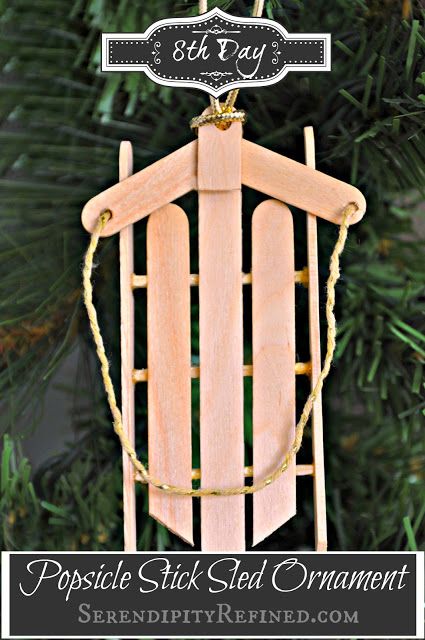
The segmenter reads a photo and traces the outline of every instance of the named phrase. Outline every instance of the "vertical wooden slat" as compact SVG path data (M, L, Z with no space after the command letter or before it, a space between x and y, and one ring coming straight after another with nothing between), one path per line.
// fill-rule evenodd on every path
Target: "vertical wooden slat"
M258 481L273 471L293 443L295 429L295 301L294 270L294 243L292 215L287 206L275 200L267 200L260 204L253 213L252 228L252 310L253 332L253 454L254 482ZM296 466L294 460L281 477L272 484L254 495L253 534L253 545L257 544L296 514Z
M203 487L227 488L244 485L243 376L242 289L242 245L240 152L242 128L240 123L233 123L227 131L221 131L212 125L199 128L198 159L199 220L200 390L200 418L201 480ZM201 527L202 549L206 551L243 551L245 547L244 495L228 497L205 497L201 499Z
M122 411L123 425L127 436L133 445L135 440L135 422L134 385L132 381L132 373L134 366L134 300L131 285L134 258L133 247L133 226L129 225L120 232L119 244L120 256L120 308L121 324L120 328L121 338L121 371ZM127 454L123 451L123 499L124 521L124 551L136 551L137 542L136 537L136 515L134 469ZM125 180L133 173L133 161L132 146L130 142L124 141L120 144L119 165L119 181Z
M191 368L190 333L190 273L189 228L187 216L181 208L170 203L151 214L147 227L148 317L148 429L149 468L152 475L165 483L191 488L192 453L191 448ZM151 515L187 542L193 545L192 498L167 494L149 486L149 511Z
M323 434L322 397L320 393L315 401L312 412L312 429L314 476L315 535L316 551L327 551L326 496L325 487ZM321 368L319 296L318 262L317 245L317 217L307 212L307 239L309 282L309 322L310 348L312 368L311 381L311 389L315 386ZM304 132L306 164L311 168L315 169L315 147L313 127L305 127Z

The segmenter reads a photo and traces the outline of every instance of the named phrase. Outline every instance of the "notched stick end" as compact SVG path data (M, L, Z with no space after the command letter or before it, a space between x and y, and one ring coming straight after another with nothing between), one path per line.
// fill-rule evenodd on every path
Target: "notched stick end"
M101 237L106 237L114 234L117 231L112 227L111 222L113 218L113 212L111 208L107 206L103 206L98 201L98 195L87 202L82 211L81 218L82 224L86 231L93 234L100 216L108 212L110 216L109 220L108 220L100 233Z
M352 186L353 193L351 202L357 206L357 210L351 217L349 221L350 226L360 221L363 217L366 211L367 205L366 200L364 196L360 190Z

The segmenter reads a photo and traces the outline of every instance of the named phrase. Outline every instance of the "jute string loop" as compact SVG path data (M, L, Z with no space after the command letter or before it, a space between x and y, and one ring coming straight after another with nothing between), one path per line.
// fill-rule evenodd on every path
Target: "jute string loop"
M124 430L121 411L118 406L110 374L109 364L99 326L97 314L93 301L93 287L92 282L93 260L99 241L100 235L111 215L107 210L100 215L90 241L84 262L83 273L84 302L86 307L97 352L101 367L101 371L109 405L113 418L114 429L136 472L136 480L151 485L166 493L193 497L212 496L226 496L256 493L276 480L284 473L302 446L304 430L310 416L314 403L322 388L331 366L336 344L336 323L334 314L335 296L335 287L340 275L340 256L345 246L350 218L359 209L355 203L350 203L344 209L338 237L330 259L329 276L327 282L326 314L327 322L327 348L323 366L312 391L308 397L295 430L295 435L292 445L272 473L252 485L232 487L227 489L213 488L194 489L190 487L174 486L152 476L145 465L140 461L134 448Z
M219 111L212 110L214 111L209 114L202 114L191 119L190 126L193 129L197 129L202 126L212 124L216 125L219 129L226 129L230 126L232 122L240 122L244 124L247 118L245 110L237 110L233 108L229 108L224 105L219 105Z
M192 118L190 122L190 127L195 130L201 126L212 124L221 129L226 129L234 122L238 121L244 124L247 117L244 110L236 110L234 106L238 95L239 89L232 89L228 94L224 103L222 105L217 98L210 96L211 114L205 114ZM264 7L264 0L255 0L252 12L252 17L261 17ZM207 0L199 0L199 13L202 14L208 12L208 4Z

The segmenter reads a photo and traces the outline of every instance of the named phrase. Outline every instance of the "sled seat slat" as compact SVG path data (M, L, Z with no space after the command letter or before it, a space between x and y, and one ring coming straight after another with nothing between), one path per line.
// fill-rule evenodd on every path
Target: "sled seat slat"
M244 485L243 365L242 286L242 219L240 157L242 130L240 123L234 123L227 131L221 131L213 127L200 127L198 145L199 230L199 296L200 374L200 456L202 472L201 487L227 488ZM245 547L244 495L222 497L208 496L201 498L201 540L203 551L243 551Z
M252 293L253 371L253 453L254 483L271 474L292 446L295 431L295 292L292 276L294 269L294 240L292 214L287 206L275 200L266 200L255 209L252 220L252 270L253 276ZM253 495L253 545L258 544L296 514L296 470L294 459L285 472L274 483Z
M191 376L190 372L191 352L190 338L189 237L189 226L187 216L181 208L173 204L169 204L156 211L150 216L147 227L147 262L150 285L147 291L147 318L149 378L148 383L148 456L150 474L166 483L191 488L192 466L191 431ZM149 511L151 515L187 542L193 545L192 501L190 497L167 494L149 485Z

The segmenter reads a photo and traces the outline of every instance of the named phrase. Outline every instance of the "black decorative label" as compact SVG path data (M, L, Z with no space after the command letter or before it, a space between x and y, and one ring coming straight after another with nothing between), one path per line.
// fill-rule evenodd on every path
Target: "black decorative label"
M371 552L367 553L263 552L232 553L170 552L119 553L115 552L2 552L2 638L240 638L423 638L423 553Z
M329 71L331 67L330 54L330 34L290 34L277 22L261 18L236 18L216 8L198 17L164 20L154 23L144 34L128 33L102 33L102 71L144 71L154 82L165 85L200 88L217 97L230 89L252 86L269 85L278 82L290 71Z

